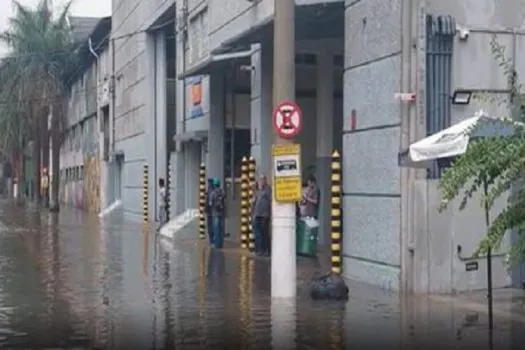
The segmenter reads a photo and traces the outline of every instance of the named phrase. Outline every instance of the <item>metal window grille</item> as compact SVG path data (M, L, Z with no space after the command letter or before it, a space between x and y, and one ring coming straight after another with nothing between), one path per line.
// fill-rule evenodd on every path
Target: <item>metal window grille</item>
M427 15L426 20L426 41L427 39L426 52L426 128L427 136L434 134L450 126L451 120L451 103L450 99L451 91L452 63L453 48L455 31L456 32L454 19L450 16L441 16ZM428 178L439 178L444 168L436 161L428 171Z

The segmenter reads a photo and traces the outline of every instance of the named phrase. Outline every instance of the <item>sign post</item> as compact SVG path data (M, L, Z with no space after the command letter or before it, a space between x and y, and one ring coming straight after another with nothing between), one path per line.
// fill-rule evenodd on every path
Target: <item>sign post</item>
M285 100L278 103L273 113L273 125L275 133L278 137L272 150L273 162L273 188L272 225L273 238L272 243L272 297L283 298L294 298L296 294L296 209L295 203L301 199L302 195L301 162L301 149L299 144L293 143L293 138L299 134L302 128L302 112L300 108L295 102Z
M275 200L275 194L272 203L272 212L271 225L272 229L271 252L272 256L271 263L271 324L272 344L274 348L294 349L296 330L296 306L297 284L296 246L295 233L296 228L295 207L294 203L280 203ZM273 0L274 9L273 32L273 105L276 109L273 120L274 128L281 130L281 119L282 101L295 101L295 43L295 11L296 5L294 0ZM284 145L291 144L291 137L284 133L276 131L274 144ZM292 122L297 121L297 117L291 117L292 126L297 125ZM301 117L299 113L299 127Z

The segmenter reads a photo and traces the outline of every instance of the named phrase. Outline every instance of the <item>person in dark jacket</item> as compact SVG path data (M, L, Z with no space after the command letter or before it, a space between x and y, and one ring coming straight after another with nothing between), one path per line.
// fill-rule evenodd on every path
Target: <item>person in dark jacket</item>
M252 207L251 209L253 225L255 237L255 250L257 255L270 255L270 222L272 206L272 191L270 185L268 184L266 176L262 175L259 179L257 186L254 192L254 196L252 200Z
M307 182L307 186L303 190L303 194L302 199L299 204L301 217L309 217L317 219L318 216L320 191L317 185L316 179L313 175L309 175Z
M212 178L208 178L208 185L206 195L206 207L205 205L206 219L207 231L210 245L214 244L213 243L213 232L212 219L210 203L211 197L210 197L213 190L213 180Z
M212 224L213 236L212 247L219 249L223 248L224 236L223 227L223 223L225 212L225 194L221 186L219 179L215 178L213 181L213 189L210 195L210 200L209 202L212 219Z

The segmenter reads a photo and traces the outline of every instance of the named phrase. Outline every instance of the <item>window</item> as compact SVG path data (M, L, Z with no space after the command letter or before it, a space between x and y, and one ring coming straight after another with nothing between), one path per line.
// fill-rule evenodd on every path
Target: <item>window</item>
M208 43L207 42L208 35L207 24L207 7L189 19L189 59L191 63L194 63L206 56L207 52Z
M448 16L439 16L427 15L426 22L426 128L427 135L432 135L450 126L451 120L451 103L450 99L451 91L453 40L455 33L455 27L452 17ZM442 172L442 165L436 161L427 174L429 178L439 178Z

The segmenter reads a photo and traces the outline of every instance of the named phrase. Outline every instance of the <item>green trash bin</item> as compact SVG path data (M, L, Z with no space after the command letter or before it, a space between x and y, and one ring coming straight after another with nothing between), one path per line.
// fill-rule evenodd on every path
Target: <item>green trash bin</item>
M298 219L296 226L296 251L297 255L306 256L317 256L318 232L318 227L309 227L303 219Z

